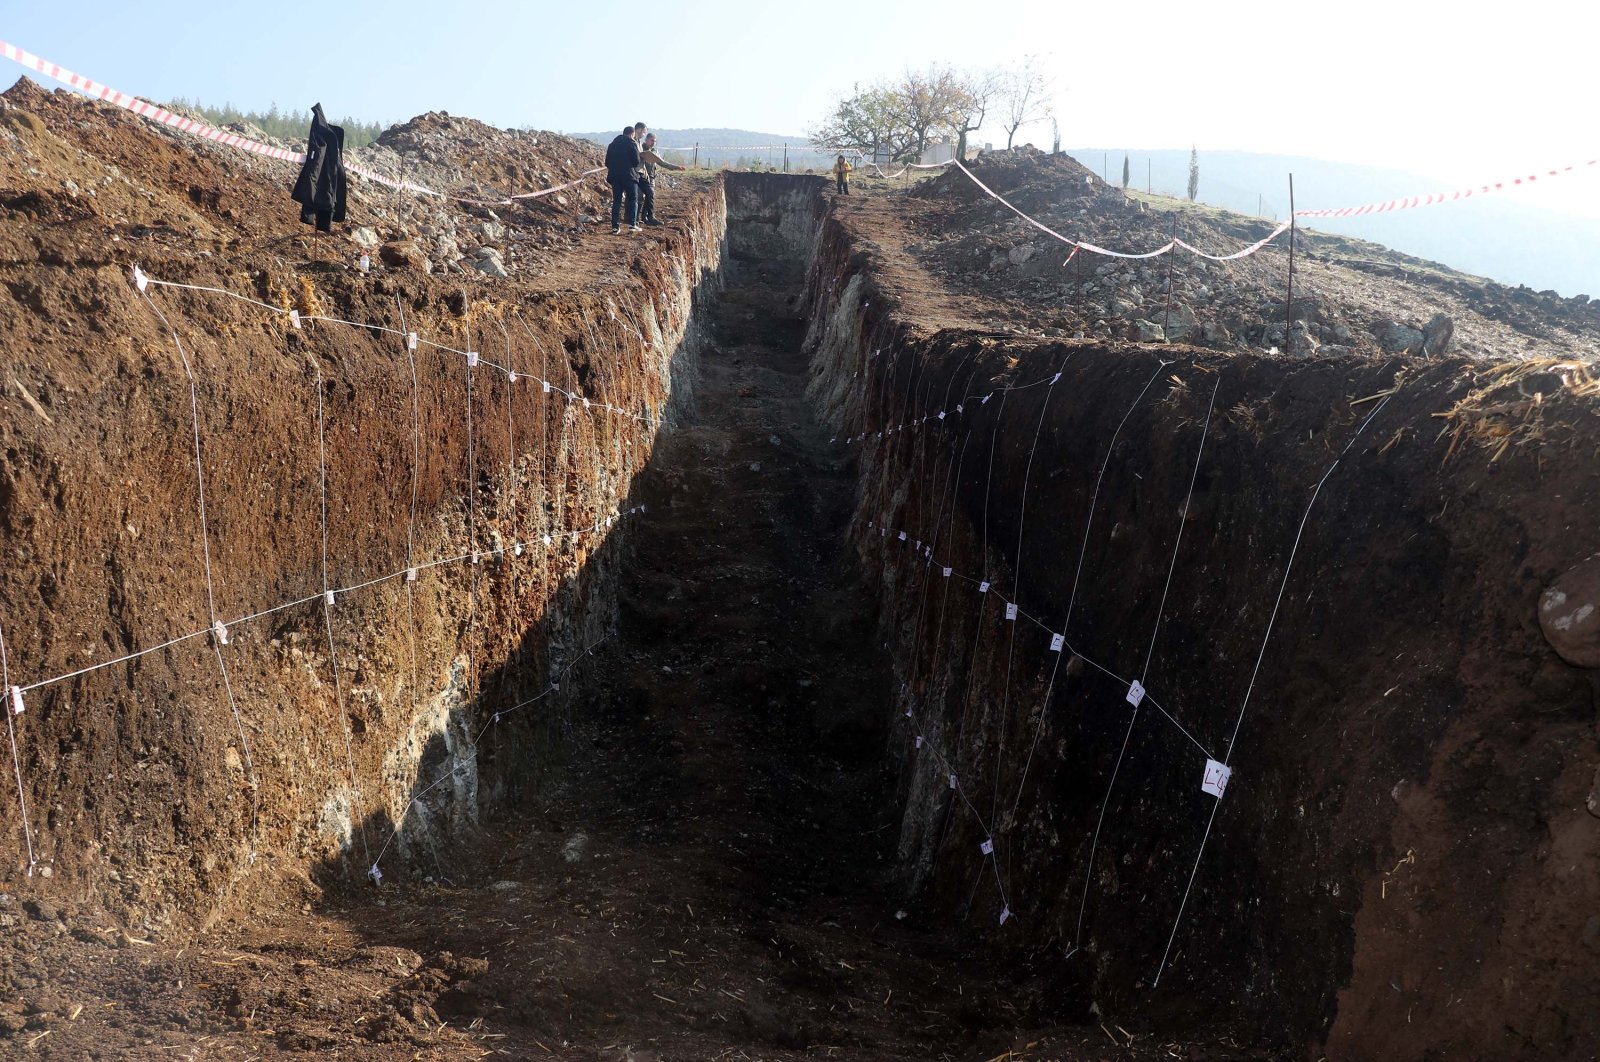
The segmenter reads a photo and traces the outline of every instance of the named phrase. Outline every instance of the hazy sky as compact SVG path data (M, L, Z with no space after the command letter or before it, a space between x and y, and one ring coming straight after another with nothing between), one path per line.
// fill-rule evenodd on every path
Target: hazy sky
M812 126L842 91L931 63L987 68L1036 54L1051 75L1063 142L1291 153L1417 172L1447 188L1600 156L1593 59L1600 9L1572 0L1525 0L1486 8L1409 0L1345 0L1320 4L1150 0L1128 5L1031 0L885 0L798 6L727 0L593 3L281 2L269 5L84 2L68 6L0 0L0 38L127 92L158 100L181 96L248 107L306 107L320 100L332 114L393 121L437 108L502 125L572 130L607 129L638 118L662 127L726 126L796 134ZM1519 198L1600 216L1600 166ZM1049 123L1024 130L1021 138L1048 145ZM22 69L4 62L6 85Z

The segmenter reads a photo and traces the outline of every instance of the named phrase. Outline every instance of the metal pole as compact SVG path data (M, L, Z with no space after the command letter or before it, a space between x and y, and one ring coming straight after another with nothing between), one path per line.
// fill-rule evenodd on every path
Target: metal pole
M1152 162L1147 157L1147 194L1153 194Z
M1291 172L1289 179L1290 216L1291 220L1290 233L1289 262L1286 308L1286 328L1284 344L1285 352L1289 351L1292 320L1292 306L1296 233L1293 176Z
M1173 268L1177 250L1175 242L1168 251L1168 264L1166 282L1166 303L1162 335L1165 340L1169 328L1173 294ZM1171 232L1171 240L1176 241L1178 221L1178 215L1176 209L1173 213L1173 220Z
M1103 155L1103 166L1102 175L1103 183L1109 184L1108 175L1108 153Z

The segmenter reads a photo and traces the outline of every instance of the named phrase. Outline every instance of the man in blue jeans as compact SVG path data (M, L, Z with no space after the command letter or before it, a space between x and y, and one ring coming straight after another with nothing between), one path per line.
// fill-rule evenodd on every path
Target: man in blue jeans
M621 233L621 215L624 199L627 205L627 221L632 232L642 231L638 221L638 195L637 172L642 161L636 135L644 130L643 122L637 125L624 127L623 132L609 144L606 154L607 181L612 187L612 234Z

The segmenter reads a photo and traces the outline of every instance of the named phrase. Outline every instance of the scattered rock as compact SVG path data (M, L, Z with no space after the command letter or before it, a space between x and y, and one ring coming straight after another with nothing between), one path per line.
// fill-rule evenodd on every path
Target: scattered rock
M1288 353L1298 356L1310 356L1318 352L1320 344L1311 331L1310 326L1303 320L1295 320L1290 328L1286 345Z
M1193 308L1185 301L1174 299L1169 314L1166 314L1167 321L1165 331L1168 339L1177 340L1187 336L1197 328L1198 320Z
M1135 340L1142 343L1149 343L1164 342L1166 338L1164 331L1161 326L1147 320L1141 319L1134 322L1132 327Z
M60 911L47 901L38 899L29 899L24 901L23 906L24 910L33 918L40 921L54 921L59 919Z
M1560 575L1540 598L1539 619L1544 635L1563 660L1575 666L1587 668L1600 668L1600 554L1596 554Z
M481 247L475 254L473 265L479 272L499 278L504 278L509 276L504 260L499 251L491 247Z
M1600 767L1597 767L1591 788L1586 799L1586 808L1591 815L1600 818Z
M1453 349L1454 321L1448 314L1438 313L1428 321L1423 330L1424 340L1422 353L1432 356L1447 354Z
M369 250L379 247L382 242L374 230L369 227L362 226L350 230L349 237L355 244L365 250Z
M1392 321L1378 322L1374 328L1374 333L1380 346L1385 353L1394 354L1416 354L1422 351L1426 338L1423 332L1415 328Z
M1012 246L1006 254L1013 266L1022 266L1034 257L1037 252L1034 245L1025 243Z

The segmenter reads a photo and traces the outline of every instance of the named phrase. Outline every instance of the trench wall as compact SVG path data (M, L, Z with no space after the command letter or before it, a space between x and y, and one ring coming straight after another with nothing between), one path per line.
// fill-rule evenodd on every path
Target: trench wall
M1594 552L1600 507L1591 456L1600 440L1594 400L1572 396L1558 371L1531 374L1516 390L1553 403L1546 445L1496 451L1453 439L1446 413L1484 373L1463 361L1303 359L1029 339L921 327L914 293L893 288L873 242L830 213L819 227L808 286L814 397L836 429L842 458L857 463L862 493L850 536L880 594L880 623L900 673L890 748L903 792L900 857L908 894L1001 948L1056 971L1064 1017L1113 1016L1130 1028L1172 1028L1227 1016L1260 1030L1261 1043L1314 1057L1586 1057L1600 1028L1592 992L1600 910L1600 823L1583 810L1596 759L1596 672L1566 665L1541 637L1536 603L1551 579ZM1200 788L1210 758L1234 771L1220 801ZM1126 698L1133 678L1149 689L1137 711Z
M9 797L3 834L6 889L105 908L136 934L191 929L308 878L330 889L364 885L373 861L388 875L438 873L443 847L493 809L537 790L559 756L559 738L580 698L588 651L613 630L616 570L632 523L630 490L661 425L687 408L699 339L693 305L716 285L727 219L720 186L684 197L687 229L602 287L474 286L416 274L285 268L281 258L146 253L150 275L216 287L312 313L393 327L483 357L484 365L423 344L412 363L400 337L307 320L297 331L284 318L209 292L153 288L148 303L129 282L129 263L116 248L89 266L50 259L5 264L10 295L0 303L11 359L0 441L0 612L10 684L94 669L31 691L12 727L29 832ZM205 550L217 615L245 617L290 601L298 605L231 625L226 646L203 634L106 668L98 664L210 626ZM207 511L201 539L188 358ZM323 609L324 555L329 586L354 588ZM540 377L582 398L542 391Z

